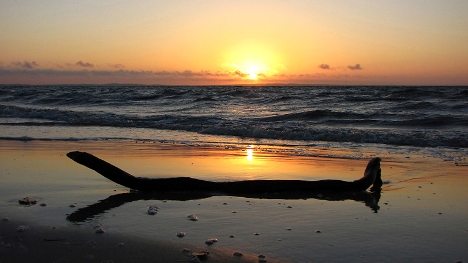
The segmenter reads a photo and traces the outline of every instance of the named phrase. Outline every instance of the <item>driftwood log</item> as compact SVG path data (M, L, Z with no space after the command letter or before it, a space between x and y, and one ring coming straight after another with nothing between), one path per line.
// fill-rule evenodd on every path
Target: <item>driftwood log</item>
M112 181L128 188L140 191L149 192L207 192L234 195L261 193L307 192L360 192L365 191L370 188L372 192L379 191L382 185L380 163L381 159L377 157L370 160L364 172L364 177L354 181L330 180L309 181L299 180L252 180L228 182L215 182L196 179L188 177L166 178L148 178L136 177L105 161L85 152L74 151L67 154L69 158L97 172Z

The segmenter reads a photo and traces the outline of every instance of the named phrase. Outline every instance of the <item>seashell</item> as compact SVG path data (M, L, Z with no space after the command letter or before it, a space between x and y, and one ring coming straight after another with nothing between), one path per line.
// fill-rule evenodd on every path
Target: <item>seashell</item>
M97 244L97 242L93 240L89 241L86 243L86 244L90 246L93 246Z
M189 220L194 221L198 221L198 217L195 215L191 215L187 216L189 218Z
M154 205L149 207L147 212L149 215L153 215L157 214L157 213L159 209L159 207L158 207Z
M181 238L185 236L185 232L179 232L175 235L180 238Z
M234 252L233 255L238 257L243 256L243 253L239 252Z
M201 261L198 257L194 256L192 256L189 258L189 262L194 263L201 263Z
M25 225L20 225L17 229L18 232L23 232L25 231L30 227Z
M206 245L212 245L214 243L218 242L218 239L216 238L209 238L211 239L207 239L205 242Z
M93 228L95 233L101 234L106 232L106 230L100 225L95 225Z
M257 232L253 234L257 236L261 234Z
M206 259L208 257L209 253L210 252L203 251L201 252L194 252L190 255L192 255L192 257L196 257L198 259Z
M25 197L25 198L18 200L19 204L30 205L36 204L39 201L35 198Z

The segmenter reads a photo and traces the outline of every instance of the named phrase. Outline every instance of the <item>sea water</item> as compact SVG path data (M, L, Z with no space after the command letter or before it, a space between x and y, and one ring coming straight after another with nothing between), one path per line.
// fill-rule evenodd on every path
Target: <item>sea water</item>
M19 140L132 140L179 143L194 145L239 145L249 144L282 146L299 154L311 154L310 149L324 148L351 149L382 149L403 154L417 152L465 165L468 151L468 87L364 86L109 86L69 86L65 85L45 86L25 86L1 85L0 90L0 139ZM358 158L361 156L341 156Z

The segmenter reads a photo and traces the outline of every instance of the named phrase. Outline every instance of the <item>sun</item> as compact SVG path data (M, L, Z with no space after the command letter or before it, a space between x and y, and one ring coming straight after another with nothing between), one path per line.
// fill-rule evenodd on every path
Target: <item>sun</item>
M249 75L249 77L248 78L252 80L257 80L259 71L259 68L256 66L250 66L247 70L247 71Z

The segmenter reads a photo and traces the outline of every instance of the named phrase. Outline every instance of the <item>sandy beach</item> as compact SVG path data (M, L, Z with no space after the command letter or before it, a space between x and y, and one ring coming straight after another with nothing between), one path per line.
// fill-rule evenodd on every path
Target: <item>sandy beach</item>
M466 262L468 258L466 247L468 241L467 208L468 166L435 158L418 155L402 155L385 152L376 153L382 158L382 177L384 184L381 195L370 199L366 196L322 195L286 197L280 195L248 196L215 196L191 193L186 195L160 194L143 195L134 193L66 157L67 152L76 150L89 152L136 176L151 177L165 177L188 176L206 180L223 181L255 179L295 179L308 180L331 179L354 180L360 178L369 159L364 157L359 159L332 158L334 152L319 148L313 156L299 155L265 146L249 145L234 147L203 147L160 143L97 141L66 142L62 141L1 141L0 146L0 249L0 262L188 262L190 253L183 250L211 252L205 262L259 262L258 255L264 255L268 262ZM31 196L39 201L34 205L20 205L17 200ZM157 215L148 215L149 206L158 206ZM95 225L101 225L105 233L95 233ZM205 240L215 238L219 241L207 246ZM188 220L187 215L197 215L198 221ZM178 232L185 232L185 237L176 237ZM244 256L234 256L234 252L241 252ZM28 226L21 232L19 226Z

